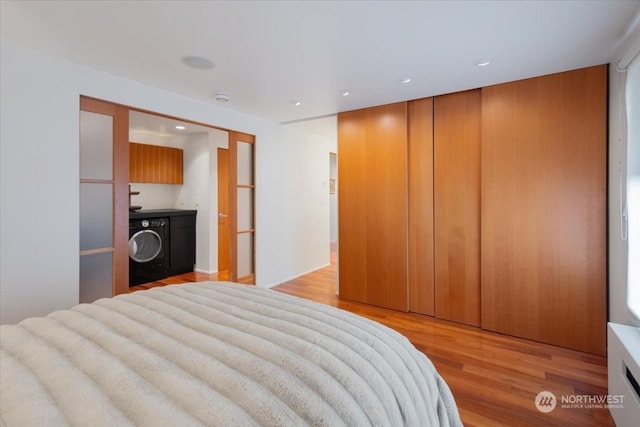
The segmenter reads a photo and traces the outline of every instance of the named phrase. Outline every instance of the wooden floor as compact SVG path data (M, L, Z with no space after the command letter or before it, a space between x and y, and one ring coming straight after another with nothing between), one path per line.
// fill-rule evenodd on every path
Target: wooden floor
M334 249L330 266L273 288L278 291L337 307L380 322L404 334L417 348L428 356L449 385L457 402L463 423L467 426L615 426L608 410L604 408L562 408L561 396L586 395L607 395L607 358L498 334L421 315L394 311L343 300L336 296L336 258ZM133 291L150 287L204 280L226 280L216 275L189 273L130 289ZM558 400L557 408L548 414L537 411L534 402L535 395L544 390L553 392Z

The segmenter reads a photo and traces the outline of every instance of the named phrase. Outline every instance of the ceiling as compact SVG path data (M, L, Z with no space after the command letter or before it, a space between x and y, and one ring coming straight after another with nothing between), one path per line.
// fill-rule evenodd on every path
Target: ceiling
M153 137L166 138L171 138L195 135L210 132L222 132L222 131L192 123L137 111L130 111L129 116L129 127L130 131L134 131L140 134L152 135ZM179 125L182 129L177 128Z
M627 35L639 25L640 1L399 1L54 1L1 1L0 30L2 40L184 95L279 122L289 122L331 115L341 111L458 91L613 61ZM206 71L186 67L180 59L189 54L209 58L216 66ZM222 104L215 100L216 92L230 95L230 101ZM492 62L483 68L474 64L485 59ZM398 81L410 76L409 84Z

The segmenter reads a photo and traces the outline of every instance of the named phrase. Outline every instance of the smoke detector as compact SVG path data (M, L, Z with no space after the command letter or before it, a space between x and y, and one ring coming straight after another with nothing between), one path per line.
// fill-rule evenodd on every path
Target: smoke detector
M226 102L230 101L230 97L228 95L220 93L219 93L215 95L215 99L220 102Z

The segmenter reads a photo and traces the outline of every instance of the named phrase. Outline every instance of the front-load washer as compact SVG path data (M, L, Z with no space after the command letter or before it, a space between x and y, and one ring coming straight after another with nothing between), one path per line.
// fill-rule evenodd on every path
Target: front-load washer
M132 286L165 278L169 276L167 253L165 248L168 238L169 222L167 218L150 218L146 219L131 219L129 223L129 285Z

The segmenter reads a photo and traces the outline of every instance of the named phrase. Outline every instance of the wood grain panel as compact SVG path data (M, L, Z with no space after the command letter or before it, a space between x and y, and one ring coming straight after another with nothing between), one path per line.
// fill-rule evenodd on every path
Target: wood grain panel
M367 233L368 192L367 165L367 110L355 110L338 114L338 181L340 186L338 192L338 231L339 253L339 293L344 298L364 302L368 302L368 288Z
M482 177L481 222L482 246L482 328L603 355L606 349L606 159L607 69L604 65L590 68L488 87L482 90L482 140L481 157Z
M409 156L409 230L408 237L409 279L408 289L409 311L429 315L434 315L434 264L433 171L433 97L408 102Z
M407 158L407 103L397 103L338 115L338 170L340 186L339 197L340 292L342 297L398 310L407 311L408 256L407 251L408 209Z
M129 154L130 158L129 169L130 182L137 183L183 184L183 150L175 148L135 143L131 142L129 146Z
M129 145L128 137L129 133L129 110L125 107L119 105L115 106L113 144L113 155L114 163L113 167L114 189L114 243L115 251L113 259L114 267L113 295L128 293L129 277L129 254L128 250L129 236L128 232L129 226Z
M480 149L481 127L481 91L478 89L435 97L434 103L434 186L435 256L435 316L441 318L476 326L480 326Z

